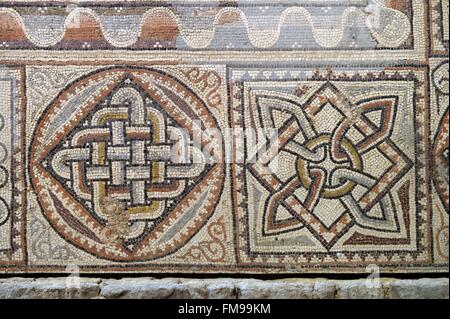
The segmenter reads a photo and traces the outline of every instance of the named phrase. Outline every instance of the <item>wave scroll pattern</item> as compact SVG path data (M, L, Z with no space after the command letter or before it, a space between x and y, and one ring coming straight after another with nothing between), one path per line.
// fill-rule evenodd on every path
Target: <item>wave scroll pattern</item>
M304 7L296 6L287 8L275 17L271 28L255 26L243 9L228 7L215 10L210 23L206 26L198 27L186 24L180 16L168 8L160 7L151 8L137 17L133 16L135 22L125 26L118 22L119 28L110 23L105 23L104 17L91 8L78 7L72 10L64 17L60 17L49 29L42 16L33 19L33 23L28 23L29 16L21 15L13 8L0 8L0 17L21 28L25 38L35 46L44 48L53 47L64 40L68 29L74 28L74 21L78 21L82 18L95 22L96 27L101 31L101 36L111 45L118 48L127 48L133 46L144 36L143 32L145 28L158 28L158 22L162 18L177 30L177 37L191 49L207 49L218 35L218 28L232 15L232 21L228 23L245 27L249 42L254 47L260 49L267 49L274 48L282 35L283 27L301 27L308 26L317 45L324 48L337 48L343 39L347 27L354 21L358 19L362 21L379 47L394 48L402 46L411 34L411 26L408 18L404 13L386 6L378 0L374 0L377 10L351 6L344 9L340 15L340 19L332 26L325 27L315 22L312 14ZM122 15L111 18L125 17ZM288 26L288 21L292 22ZM39 18L43 19L40 23Z

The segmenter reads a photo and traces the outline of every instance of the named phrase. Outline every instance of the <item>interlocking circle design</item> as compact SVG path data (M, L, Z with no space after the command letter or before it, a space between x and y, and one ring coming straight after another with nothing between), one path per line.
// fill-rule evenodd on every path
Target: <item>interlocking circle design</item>
M326 160L327 156L324 156L323 160L319 163L313 163L303 158L299 157L297 164L299 178L301 182L306 189L310 189L313 181L309 173L311 165L324 169L330 178L334 171L329 171L328 167L321 167L321 164ZM338 198L346 195L352 191L356 184L356 183L348 179L341 182L337 185L325 185L322 190L321 195L323 198L332 199ZM344 150L347 156L349 169L362 171L362 158L356 149L348 139L344 138L341 143L342 150ZM306 148L313 152L317 152L322 147L326 152L326 147L331 145L332 134L322 134L308 141L305 145ZM333 154L330 152L331 161L333 161Z

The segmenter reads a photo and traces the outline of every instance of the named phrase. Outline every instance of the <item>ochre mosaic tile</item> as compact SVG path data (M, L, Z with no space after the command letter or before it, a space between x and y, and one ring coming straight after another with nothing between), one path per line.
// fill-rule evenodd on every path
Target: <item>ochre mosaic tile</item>
M301 0L261 1L156 0L116 2L112 1L0 1L0 273L82 272L159 273L363 273L376 269L385 273L448 272L449 230L449 59L448 0Z

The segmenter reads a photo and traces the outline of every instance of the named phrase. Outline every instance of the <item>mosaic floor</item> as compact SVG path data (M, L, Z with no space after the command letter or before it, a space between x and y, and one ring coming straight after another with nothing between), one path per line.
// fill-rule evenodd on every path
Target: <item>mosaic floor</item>
M82 272L203 273L363 273L375 269L386 273L449 272L449 55L448 0L240 0L107 1L15 1L0 1L0 273L59 272L77 269Z

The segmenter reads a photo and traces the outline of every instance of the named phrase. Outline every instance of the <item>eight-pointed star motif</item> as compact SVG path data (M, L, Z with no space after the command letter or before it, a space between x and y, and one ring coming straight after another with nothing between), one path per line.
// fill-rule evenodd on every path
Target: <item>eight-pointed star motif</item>
M275 234L296 225L306 228L328 250L354 225L383 232L399 232L399 223L390 190L412 167L413 163L397 146L391 139L398 101L397 96L384 96L352 103L333 83L327 82L311 96L307 102L300 106L293 100L281 100L277 96L262 95L257 97L262 116L267 119L266 126L276 127L275 121L283 124L278 128L278 139L279 151L285 151L295 156L297 174L284 182L270 167L272 161L277 155L272 149L257 156L254 163L248 165L249 170L261 181L271 194L267 200L263 223L265 234ZM325 201L337 201L345 209L330 223L322 220L319 213ZM390 163L376 176L366 170L364 156L370 152L379 157L380 163L385 162ZM331 112L339 116L332 118L337 121L329 124L327 129L319 128L317 124L322 112ZM288 212L295 218L278 222L277 215L280 209ZM365 192L358 196L354 190L357 186ZM375 207L382 212L377 215L369 213ZM275 119L281 110L284 117L282 121Z

